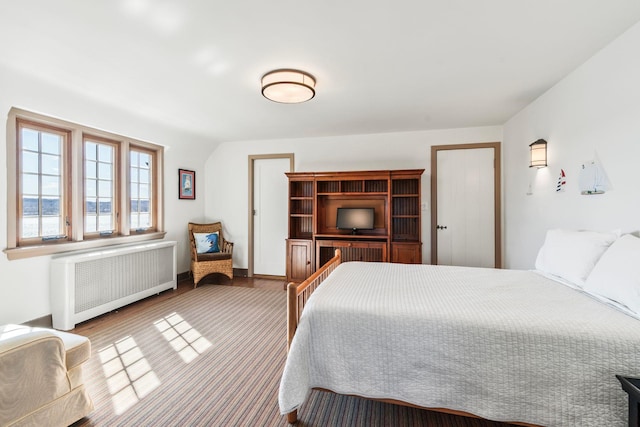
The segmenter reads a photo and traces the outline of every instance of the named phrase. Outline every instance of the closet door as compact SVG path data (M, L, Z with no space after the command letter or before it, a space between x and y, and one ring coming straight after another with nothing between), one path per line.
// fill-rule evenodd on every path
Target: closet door
M444 146L434 147L432 163L432 189L435 200L432 206L432 264L478 267L501 267L500 245L499 180L499 147L482 144L470 144L462 146Z
M288 182L285 173L291 171L291 158L257 158L253 160L253 178L252 189L253 194L251 218L253 227L252 262L252 275L263 275L284 277L286 266L287 209L288 205Z

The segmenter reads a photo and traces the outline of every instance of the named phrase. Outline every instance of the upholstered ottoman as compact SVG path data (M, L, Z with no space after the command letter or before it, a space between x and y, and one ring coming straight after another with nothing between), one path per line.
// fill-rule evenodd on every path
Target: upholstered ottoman
M36 328L19 325L2 325L0 329L0 426L68 426L86 415L93 410L93 404L84 387L81 366L90 357L91 349L90 341L85 337L76 334L43 328Z

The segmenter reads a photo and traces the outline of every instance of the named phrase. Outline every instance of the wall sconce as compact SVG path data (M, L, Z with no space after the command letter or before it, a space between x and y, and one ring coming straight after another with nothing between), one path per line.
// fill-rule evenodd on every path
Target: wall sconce
M272 101L282 103L299 103L307 101L311 99L315 96L315 79L309 74L302 71L290 69L280 69L269 72L262 77L262 93L264 97Z
M547 167L547 141L543 139L539 139L529 145L530 149L530 167L535 167L540 168Z

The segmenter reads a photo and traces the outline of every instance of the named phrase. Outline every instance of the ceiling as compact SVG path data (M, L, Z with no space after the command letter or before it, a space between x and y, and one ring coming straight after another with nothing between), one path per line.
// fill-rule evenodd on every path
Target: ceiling
M313 2L302 0L89 0L19 0L0 3L0 64L123 109L132 114L199 135L216 142L427 130L502 124L634 24L640 20L640 0L328 0ZM260 78L265 72L279 68L299 68L316 77L316 97L305 103L292 105L272 103L260 95Z

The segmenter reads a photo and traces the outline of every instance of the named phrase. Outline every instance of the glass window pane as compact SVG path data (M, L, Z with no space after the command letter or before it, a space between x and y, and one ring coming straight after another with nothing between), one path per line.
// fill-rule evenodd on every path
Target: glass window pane
M56 217L42 217L42 236L54 236L64 234L62 231L62 222L60 217L54 216Z
M101 231L109 231L114 229L113 225L112 224L112 216L110 215L100 215L98 218L98 230Z
M130 209L132 213L138 212L138 201L136 200L131 200L131 202Z
M94 215L85 215L84 219L85 227L85 231L88 232L96 232L97 230L97 217Z
M85 213L96 213L97 204L97 200L95 199L87 199L85 202Z
M139 225L140 223L139 227L144 228L146 228L150 226L150 221L149 223L150 218L150 215L148 214L140 214Z
M112 165L108 163L98 163L98 172L99 170L98 177L101 179L105 179L109 180L112 179Z
M97 195L97 180L93 179L89 179L85 180L85 193L86 197L96 197Z
M21 238L27 238L38 237L39 229L39 218L22 218L22 223Z
M108 181L100 180L102 181L98 181L98 186L99 196L102 197L111 197L112 195L112 191L113 183L112 181Z
M139 169L135 168L130 168L130 182L135 183L139 182Z
M41 173L45 174L56 175L60 175L60 163L61 159L60 156L42 155L41 160L42 158L42 166Z
M149 178L149 170L147 169L141 169L140 172L139 178L139 182L144 183L150 183Z
M31 174L22 174L22 194L38 195L39 193L38 176Z
M130 227L133 229L140 228L139 221L139 215L136 213L132 213L130 216Z
M39 169L38 168L38 154L32 152L22 151L22 171L32 173L38 173Z
M140 168L144 169L148 169L150 166L150 155L145 153L140 153Z
M42 215L61 215L60 206L60 198L42 198Z
M103 198L99 199L99 212L102 213L108 213L112 212L112 203L111 199L101 199Z
M146 184L140 184L139 186L139 190L140 198L148 198L149 196L149 186Z
M60 195L60 177L54 176L46 176L41 176L42 184L42 195Z
M130 164L133 166L138 166L139 162L139 153L135 151L130 151Z
M90 178L97 178L97 166L95 161L94 161L89 160L85 162L85 177Z
M23 216L37 216L39 213L39 199L36 197L22 197L22 206Z
M94 161L97 160L97 144L93 142L87 142L89 141L85 142L85 160L90 160Z
M62 139L59 135L43 132L42 133L42 140L41 151L44 153L61 155L61 143Z
M113 152L113 147L108 145L106 145L102 144L98 146L98 157L101 162L106 162L110 163L112 162Z
M22 149L30 150L35 151L39 151L38 144L38 138L39 132L31 129L21 128L22 144Z
M140 206L139 212L149 212L149 208L150 204L148 199L142 199L140 200L139 201L139 208Z
M139 196L138 185L132 182L130 192L131 193L130 195L132 199L137 199Z

